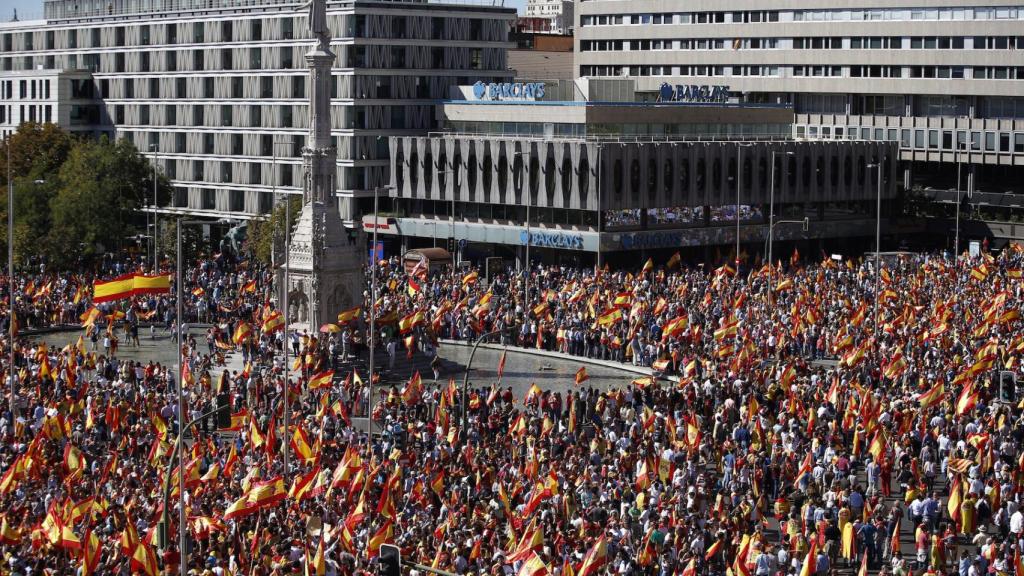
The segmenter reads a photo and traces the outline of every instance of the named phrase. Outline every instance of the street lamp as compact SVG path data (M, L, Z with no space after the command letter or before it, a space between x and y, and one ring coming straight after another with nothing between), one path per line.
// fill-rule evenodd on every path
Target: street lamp
M805 217L801 220L781 220L775 223L775 226L786 224L801 224L804 232L809 231L809 217ZM770 306L774 302L773 293L773 288L774 268L771 263L770 258L768 263L769 283L768 289L769 299ZM768 245L768 253L771 254L772 247L774 226L770 225L769 230Z
M501 329L495 330L484 334L477 338L474 344L468 361L466 365L462 390L461 404L462 418L462 430L468 430L468 394L469 376L476 351L480 344L486 339L497 334L500 334L509 329L506 327ZM507 343L505 347L507 350Z
M525 229L526 227L526 238L523 281L523 311L524 319L527 315L528 305L529 276L530 274L530 258L529 254L531 243L530 218L530 210L532 202L532 198L527 191L527 198L525 198L526 210ZM513 184L517 189L521 198L524 188L521 176L518 186L515 182L515 177L513 174ZM513 152L513 167L515 163L515 158L521 158L528 153L521 150Z
M868 168L874 168L877 173L876 196L876 243L874 270L875 274L873 312L873 328L876 339L876 345L877 347L878 327L878 311L881 261L880 260L880 219L881 211L882 161L880 158L878 161L867 165Z
M284 266L281 294L282 312L284 323L284 335L282 345L284 359L283 364L283 419L286 436L290 426L290 402L288 353L289 349L289 323L288 300L289 272L290 216L290 202L286 195L284 202L285 206L284 235L283 255L284 259L283 268ZM292 142L273 139L271 143L272 153L272 195L276 201L277 195L278 166L277 161L277 147L283 145L293 145ZM286 475L289 469L290 447L289 441L286 439L282 444L284 468ZM273 244L271 253L273 256Z
M454 187L458 185L457 177L453 183L451 197L451 215L450 224L451 226L452 252L451 256L452 260L451 266L452 270L452 279L454 284L456 277L456 256L458 252L458 248L455 244L455 207L456 203L455 198L456 191ZM456 171L452 168L447 169L437 169L437 177L448 175L457 176ZM444 185L447 187L447 180Z
M367 437L368 459L372 453L372 411L373 389L375 366L376 314L377 286L377 277L378 259L376 254L378 233L379 203L379 191L384 190L397 190L396 186L374 187L374 213L371 255L371 284L370 307L369 360L368 365L369 375L367 399Z
M772 253L772 235L774 223L774 200L775 182L776 150L773 150L771 154L770 187L770 204L768 240L767 259L770 268L773 262ZM787 150L781 153L785 156L794 156L795 152Z
M157 156L158 148L156 144L151 144L150 149L153 154L153 159L152 163L153 167L153 197L154 201L153 206L153 240L154 252L153 269L155 275L159 270L159 251L158 247L159 243L158 225L158 208L157 185Z
M186 425L185 416L186 415L183 376L183 364L184 360L182 355L183 337L182 331L183 321L183 282L182 263L183 259L182 246L182 230L183 226L204 225L208 222L195 220L188 221L178 220L176 230L176 307L177 327L176 325L178 367L177 372L177 400L178 432L175 447L177 453L178 481L179 492L178 499L178 542L181 559L179 563L180 576L187 576L186 561L186 536L185 527L186 519L184 497L185 488L184 479L183 444ZM166 519L168 512L165 502L164 513Z
M10 399L9 405L12 416L12 421L17 419L16 380L14 368L15 358L15 290L14 259L14 236L13 232L14 220L14 192L11 157L12 136L8 136L6 141L7 159L8 202L7 206L8 218L8 262L9 320L8 324L10 344L9 353L9 367L8 371ZM34 184L43 184L44 180L38 179L33 181Z
M962 158L963 150L966 149L967 142L958 142L956 149L957 177L956 202L955 229L955 238L953 254L954 258L955 263L959 256L960 215L961 207L961 178Z
M740 262L740 198L743 167L742 162L742 149L746 147L752 147L753 143L737 143L737 162L736 193L735 217L736 225L736 244L735 261L737 274L739 272Z

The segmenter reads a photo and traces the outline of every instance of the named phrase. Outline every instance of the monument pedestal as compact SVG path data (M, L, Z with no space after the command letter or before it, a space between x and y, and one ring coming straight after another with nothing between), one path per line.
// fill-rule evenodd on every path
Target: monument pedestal
M361 305L365 281L362 264L367 256L361 253L360 242L351 242L339 215L336 195L337 152L331 140L331 94L332 66L336 59L330 49L331 37L326 21L326 0L313 0L308 4L310 33L319 41L305 56L309 73L309 134L303 151L303 203L300 215L287 247L286 274L284 269L279 271L277 281L286 286L289 323L316 333L323 324L336 322L338 312Z
M364 279L362 261L357 243L351 243L334 206L313 202L303 206L288 247L288 291L289 319L293 324L315 333L323 324L336 322L339 312L358 306L362 302ZM284 268L279 271L279 281L284 282Z

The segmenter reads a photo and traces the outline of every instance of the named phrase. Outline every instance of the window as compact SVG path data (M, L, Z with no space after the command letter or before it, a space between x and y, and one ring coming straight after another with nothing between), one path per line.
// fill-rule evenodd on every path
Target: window
M193 31L192 38L192 42L196 44L200 44L205 42L205 23L201 22L193 23L192 30Z
M233 60L232 49L228 48L223 48L225 49L221 49L221 66L223 70L232 70L233 68L232 64Z
M260 98L268 99L273 98L273 77L269 76L260 76Z
M305 98L305 92L306 78L303 76L292 76L292 98Z
M214 88L215 80L213 77L204 77L203 80L203 98L208 99L213 99L215 92Z
M249 55L249 68L255 70L261 69L262 67L261 49L257 47L253 48L250 48Z
M185 78L181 77L175 79L175 97L179 99L187 98L187 82Z
M294 39L293 18L289 17L281 18L282 35L283 39Z
M175 141L174 152L181 154L186 152L186 134L183 132L175 132Z
M992 152L996 151L996 133L992 132L984 132L985 142L985 151Z
M148 81L149 97L153 99L159 98L159 79L155 78L149 78Z
M140 63L139 70L142 72L150 72L150 52L145 51L140 53Z
M230 78L231 84L231 97L235 99L239 99L243 98L243 78L235 76Z
M221 126L232 126L232 106L228 105L223 105L220 107L221 117Z
M289 69L293 68L293 50L291 46L281 47L281 67L284 69Z
M210 133L203 133L203 154L214 154L214 134Z
M177 24L166 24L166 35L168 44L176 44L177 42L178 28Z
M243 136L240 134L231 134L231 154L234 155L239 156L243 154Z
M140 45L146 46L150 44L150 25L142 25L139 30L140 36Z
M251 20L251 40L256 41L263 40L262 20L258 19Z
M196 71L201 71L205 70L205 55L203 50L199 49L192 51L193 61L193 69Z
M233 41L233 20L223 20L221 23L221 41L225 42L229 42Z
M166 71L173 72L177 71L177 51L169 50L165 52L166 62Z

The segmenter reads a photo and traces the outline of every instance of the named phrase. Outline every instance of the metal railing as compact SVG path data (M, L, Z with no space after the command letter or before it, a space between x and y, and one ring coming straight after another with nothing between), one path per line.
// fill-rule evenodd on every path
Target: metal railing
M289 7L298 13L303 3L298 0L47 0L44 6L44 17L48 20L75 20L121 16L136 16L160 14L172 14L186 12L252 9L260 10L276 7ZM386 3L407 4L441 4L504 7L504 0L373 0ZM329 7L353 4L355 0L329 0Z

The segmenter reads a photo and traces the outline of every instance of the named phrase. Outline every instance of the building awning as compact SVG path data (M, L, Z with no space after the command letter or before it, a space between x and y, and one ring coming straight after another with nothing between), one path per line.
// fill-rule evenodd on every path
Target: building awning
M438 247L429 247L425 248L419 248L410 250L405 253L404 260L418 260L427 259L428 264L441 263L446 263L451 262L452 256L446 249Z

